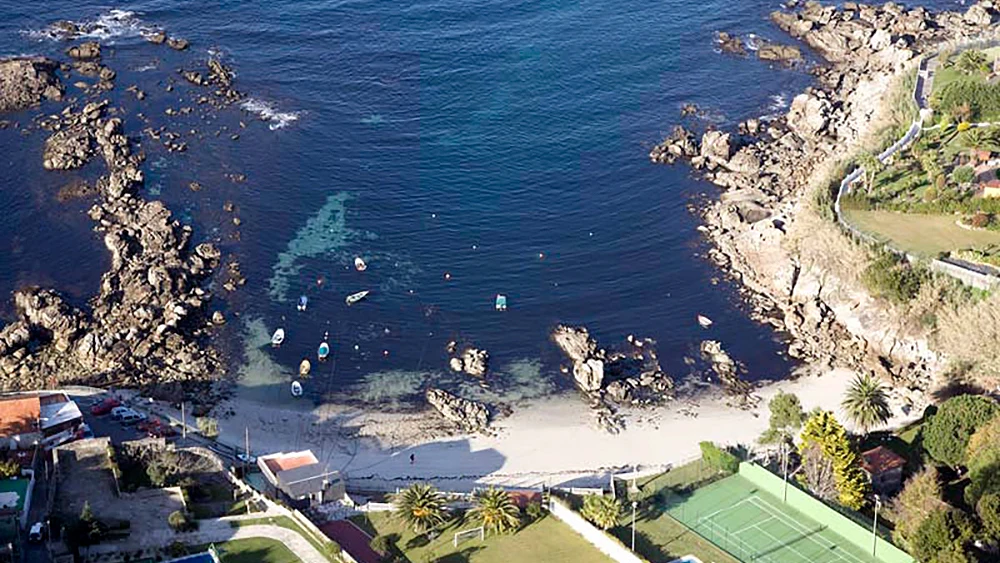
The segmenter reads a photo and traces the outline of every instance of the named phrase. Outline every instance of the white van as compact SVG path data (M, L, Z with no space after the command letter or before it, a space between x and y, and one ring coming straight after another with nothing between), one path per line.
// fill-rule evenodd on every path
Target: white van
M146 415L137 412L133 410L129 410L129 412L124 413L120 418L120 422L124 425L130 425L138 422L147 418Z

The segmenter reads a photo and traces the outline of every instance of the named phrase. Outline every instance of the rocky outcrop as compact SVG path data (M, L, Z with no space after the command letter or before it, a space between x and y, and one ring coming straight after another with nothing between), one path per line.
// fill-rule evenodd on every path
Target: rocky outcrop
M599 347L586 328L558 325L552 334L552 339L571 361L574 380L579 388L598 400L607 399L619 405L646 405L660 402L669 397L673 387L673 380L660 369L653 341L646 339L636 339L630 335L624 349L607 351Z
M726 189L718 201L704 209L705 233L715 245L709 256L742 283L756 318L790 334L787 354L825 369L842 366L875 374L910 390L925 388L941 361L919 335L903 334L897 314L870 298L851 277L838 278L837 260L854 261L858 258L829 252L849 253L850 246L844 239L814 244L810 240L839 237L836 227L819 219L812 210L811 187L828 184L834 176L830 164L847 157L871 128L892 80L915 68L917 54L937 49L941 42L974 38L996 14L992 2L981 2L964 13L948 12L933 14L922 8L908 9L892 2L881 6L845 3L843 9L807 1L799 10L775 12L770 18L781 28L819 52L830 64L813 69L818 84L795 97L786 115L743 124L728 140L729 152L719 131L704 134L691 161L704 177ZM733 371L713 343L704 350L724 386Z
M75 59L82 60L90 60L100 58L101 54L101 49L99 44L95 42L87 42L71 47L66 51L67 55Z
M489 359L489 353L485 350L479 349L472 347L466 347L461 354L450 358L449 365L453 371L460 372L464 372L474 377L483 378L487 374ZM450 353L456 352L456 345L453 341L448 347Z
M15 58L0 58L0 112L18 110L37 105L42 99L55 100L62 100L62 87L55 75L57 64L50 59L39 57L17 57Z
M435 409L446 419L454 423L463 430L467 432L482 432L488 428L490 417L489 409L482 403L462 398L440 389L430 388L425 393L425 397L429 404Z

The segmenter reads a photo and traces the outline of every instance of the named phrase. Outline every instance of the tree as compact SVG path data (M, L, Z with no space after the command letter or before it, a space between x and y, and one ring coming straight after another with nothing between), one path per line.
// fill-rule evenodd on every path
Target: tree
M872 191L874 181L878 173L884 169L884 164L873 153L865 151L859 154L856 160L857 164L862 167L864 171L863 176L866 192L870 194Z
M975 174L974 169L970 166L959 166L954 169L952 173L952 177L955 182L960 185L966 185L971 183L975 178Z
M708 441L704 441L699 443L703 462L710 468L720 472L732 474L737 472L739 468L739 458L733 454L725 450L720 448L713 443Z
M975 535L975 528L974 523L964 512L951 508L944 508L933 511L918 527L911 541L913 553L921 563L940 563L958 561L963 561L968 547Z
M764 444L771 444L783 442L790 442L793 437L801 428L806 417L798 397L791 393L780 391L769 401L768 406L770 411L769 426L758 440Z
M1000 494L992 493L982 497L976 505L976 510L984 531L995 541L1000 540Z
M945 507L942 497L943 492L938 472L935 466L929 466L907 480L901 492L892 502L888 508L895 524L893 539L904 548L910 548L910 542L920 524L934 511Z
M505 533L516 529L520 524L520 511L508 492L499 488L490 487L475 493L475 506L468 512L473 519L481 523L486 530L499 534Z
M20 465L16 460L11 459L0 461L0 479L8 479L16 476L20 474Z
M1000 413L1000 408L993 399L972 395L958 395L947 400L941 404L936 414L932 416L923 429L923 444L928 453L936 460L954 467L964 464L966 459L966 452L970 438L978 429Z
M587 519L603 530L606 530L618 524L622 509L620 501L610 496L596 495L586 495L581 514Z
M815 443L803 450L801 455L802 461L800 479L803 483L816 497L829 501L837 501L837 485L832 462L823 452L821 447Z
M880 381L867 374L859 374L850 385L841 404L849 419L860 428L863 434L867 435L872 428L886 423L891 415L885 390Z
M800 453L804 455L811 447L817 447L832 464L838 496L838 502L844 506L856 510L865 506L870 486L869 481L860 464L860 458L852 446L844 428L829 411L816 411L804 424L801 435Z
M393 510L402 521L411 527L416 533L423 533L445 521L444 504L444 497L433 485L421 483L415 483L392 496Z
M988 62L988 57L981 51L972 49L961 52L955 62L955 68L965 74L970 75L982 73Z

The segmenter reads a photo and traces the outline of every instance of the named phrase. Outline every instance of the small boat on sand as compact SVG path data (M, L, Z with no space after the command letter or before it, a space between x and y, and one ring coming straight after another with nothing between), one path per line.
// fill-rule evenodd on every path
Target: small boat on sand
M282 328L278 328L273 334L271 338L271 343L272 347L279 347L283 342L285 338L285 332Z
M311 362L307 359L303 359L299 366L299 372L300 376L304 377L308 376L311 370Z
M299 299L297 307L298 311L305 311L307 308L308 303L308 299L306 295L301 295Z
M370 292L369 290L365 290L347 296L345 300L347 305L352 305L357 302L365 298Z
M360 257L355 257L354 262L355 267L357 271L362 272L367 269L367 265L364 260Z
M299 381L293 381L291 385L291 392L292 396L297 397L301 397L303 393L303 387Z
M697 321L699 325L703 328L709 328L713 323L713 321L707 317L699 314L697 317Z
M320 361L325 361L330 353L330 346L327 341L328 334L324 334L324 341L319 345L317 353L318 357Z

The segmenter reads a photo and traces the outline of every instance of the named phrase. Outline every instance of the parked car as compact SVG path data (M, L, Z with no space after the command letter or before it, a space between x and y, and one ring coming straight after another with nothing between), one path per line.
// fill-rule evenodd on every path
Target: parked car
M111 412L113 408L120 406L121 402L116 398L112 397L108 397L97 403L91 406L90 411L92 415L99 416L105 415Z
M137 423L146 419L148 417L144 414L132 410L128 412L123 414L120 418L120 422L124 425L131 425Z
M28 536L28 541L32 543L39 543L43 541L45 533L45 524L41 522L35 522L31 527Z
M120 420L124 414L129 413L135 412L130 408L126 406L116 406L111 409L110 413L113 420Z

